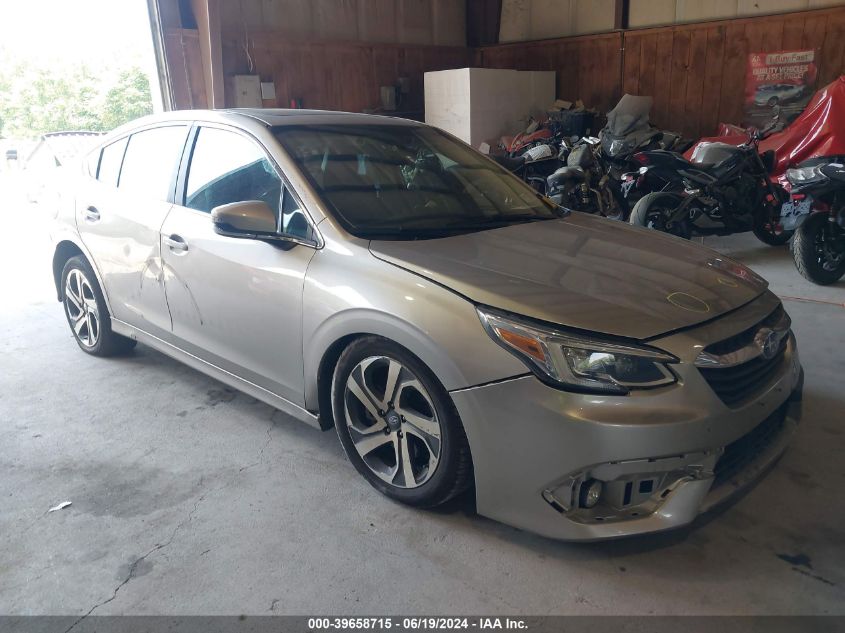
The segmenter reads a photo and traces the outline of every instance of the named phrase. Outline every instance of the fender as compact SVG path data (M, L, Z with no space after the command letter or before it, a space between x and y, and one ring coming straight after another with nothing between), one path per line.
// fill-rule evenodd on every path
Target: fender
M79 234L66 225L58 225L50 235L54 245L53 263L55 262L55 258L62 243L71 243L82 252L94 271L97 282L102 292L109 314L113 314L110 304L110 300L105 286L102 281L101 274L95 261L87 248L82 241ZM56 286L57 300L61 302L61 290L60 285L61 281L59 277L54 276L54 281Z
M447 391L469 387L475 385L477 376L469 376L462 369L430 334L410 322L395 315L375 309L355 307L336 313L321 323L307 342L304 341L304 369L305 407L312 411L318 410L318 386L320 365L325 355L335 343L349 336L377 335L386 338L404 347L419 358L437 377ZM496 378L525 373L525 368L512 357L499 349L482 329L479 321L478 340L489 353L497 358L499 370ZM473 304L455 296L456 301L464 303L469 324L478 319ZM485 357L489 354L478 354Z

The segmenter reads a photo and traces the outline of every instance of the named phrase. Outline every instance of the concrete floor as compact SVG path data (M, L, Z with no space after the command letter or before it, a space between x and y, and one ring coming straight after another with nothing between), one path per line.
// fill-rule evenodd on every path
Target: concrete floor
M0 498L0 613L5 614L390 614L845 614L845 393L842 388L845 344L845 284L823 290L799 278L787 250L766 247L748 235L710 241L710 245L740 258L770 280L792 315L806 371L805 421L792 447L767 478L731 507L685 531L598 544L566 544L543 539L479 518L466 498L438 511L418 511L393 503L370 488L345 460L334 433L319 433L144 346L127 358L103 360L86 356L75 346L52 289L41 214L10 198L10 180L5 179L0 242ZM67 499L72 506L51 514L46 510Z

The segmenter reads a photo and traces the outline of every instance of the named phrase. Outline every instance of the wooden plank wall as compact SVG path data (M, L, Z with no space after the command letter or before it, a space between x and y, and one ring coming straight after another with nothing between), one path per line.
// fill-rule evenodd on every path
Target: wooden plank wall
M681 131L687 136L698 137L713 134L719 122L738 123L742 122L747 55L754 52L817 48L817 62L819 73L816 87L820 88L845 72L845 8L824 10L651 29L626 31L624 35L624 58L622 70L622 92L654 96L653 122L658 126Z
M196 29L166 28L164 32L164 47L168 69L170 74L173 101L175 109L200 109L208 107L198 33Z
M580 97L588 107L595 107L604 113L615 104L621 89L620 76L622 40L622 31L604 34L500 45L478 48L475 55L475 64L480 67L525 70L556 70L557 92L558 98L574 101Z
M243 30L223 31L222 42L227 105L232 106L232 75L249 73L260 74L262 81L275 81L277 100L264 102L265 107L286 107L291 98L301 98L304 107L359 111L376 108L380 104L379 86L394 84L401 75L411 79L411 92L403 110L423 114L423 72L469 66L557 71L557 96L568 100L583 99L586 105L607 112L624 92L654 96L653 120L656 125L695 137L713 134L719 122L741 123L747 53L818 47L819 88L845 72L845 7L770 16L730 20L473 48L349 41L295 40L272 31L249 32L249 58L246 52ZM165 30L166 50L177 108L205 107L205 89L196 30L169 28Z
M557 71L558 97L569 100L580 98L588 105L606 113L625 92L653 96L655 101L651 119L658 126L678 131L695 138L715 133L719 122L740 123L743 117L744 84L748 53L818 47L818 89L845 72L845 7L649 29L623 31L605 34L491 46L476 49L475 63L483 67Z
M264 102L264 107L287 107L291 98L300 98L304 108L335 109L356 112L380 106L380 85L395 85L399 77L408 77L412 86L407 101L402 107L402 111L423 114L423 73L427 71L466 67L471 63L471 49L463 47L323 41L297 41L279 37L275 32L253 32L249 34L249 57L245 48L243 32L223 32L222 39L224 74L229 82L234 74L259 74L262 81L274 81L277 100ZM226 90L227 107L232 105L233 87L227 83Z

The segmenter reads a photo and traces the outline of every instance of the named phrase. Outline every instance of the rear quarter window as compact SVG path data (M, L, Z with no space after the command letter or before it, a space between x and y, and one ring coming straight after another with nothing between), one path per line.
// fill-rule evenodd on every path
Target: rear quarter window
M104 147L101 152L95 152L94 154L99 156L99 163L94 172L97 179L107 185L117 187L121 166L123 160L128 138L123 138Z

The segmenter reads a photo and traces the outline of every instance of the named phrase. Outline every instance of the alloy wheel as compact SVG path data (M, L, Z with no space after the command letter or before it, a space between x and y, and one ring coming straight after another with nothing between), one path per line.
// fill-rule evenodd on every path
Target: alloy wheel
M75 336L82 345L88 348L94 347L99 340L100 332L100 318L95 296L91 284L82 271L74 269L68 273L64 291L64 303Z
M364 359L353 368L347 379L344 391L344 417L353 446L369 470L388 484L403 489L417 488L427 482L436 470L441 454L441 425L431 397L416 375L397 360L384 356L373 356Z

